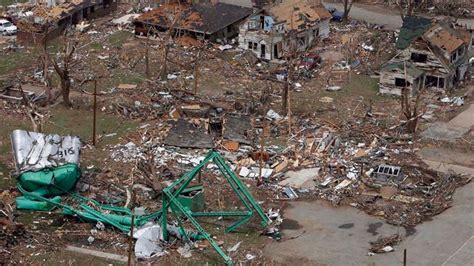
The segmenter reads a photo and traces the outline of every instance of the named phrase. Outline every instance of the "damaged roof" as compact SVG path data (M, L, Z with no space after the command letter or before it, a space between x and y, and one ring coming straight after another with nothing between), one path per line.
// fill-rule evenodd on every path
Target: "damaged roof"
M330 14L323 6L312 3L308 0L288 0L281 3L275 5L269 8L268 11L278 22L284 22L287 26L288 29L295 30L304 27L307 23L311 23L331 18Z
M423 36L430 44L443 50L451 54L451 53L455 51L460 47L465 44L464 40L457 36L457 34L452 33L449 29L442 26L438 24L433 27L426 32Z
M165 4L148 12L145 13L136 19L136 21L160 27L167 28L172 24L172 21L176 21L176 28L208 34L212 34L247 17L253 13L253 9L239 6L222 3L213 4L209 3L199 3L197 4ZM173 16L173 14L181 17L176 20Z
M35 6L35 7L32 11L36 17L40 17L48 21L57 21L69 16L76 12L81 10L87 7L94 5L96 1L86 0L87 1L79 0L73 0L69 2L64 2L57 5L49 8L45 6L39 5Z
M424 72L412 64L408 62L406 63L391 63L387 64L382 67L382 71L387 72L394 70L401 70L402 72L406 71L404 70L406 65L406 69L407 75L408 75L414 78L417 78L421 76Z
M432 21L429 19L421 17L405 17L396 45L397 49L404 49L408 47L414 39L421 37L431 45L449 53L450 54L466 43L470 43L470 31L461 28L457 29L452 28L448 21L441 21L433 25Z
M418 37L420 37L431 27L432 23L430 19L414 16L409 17L404 17L403 24L398 37L396 44L396 48L400 49L404 49L408 47L412 41Z

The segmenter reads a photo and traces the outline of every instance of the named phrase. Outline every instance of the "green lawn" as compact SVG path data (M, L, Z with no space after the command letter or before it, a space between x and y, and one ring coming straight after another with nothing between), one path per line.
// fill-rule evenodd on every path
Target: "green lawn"
M59 106L53 110L50 123L45 126L45 133L54 133L62 135L76 135L80 137L82 141L87 142L91 141L92 138L93 114L92 110L84 110L70 109ZM99 111L97 114L97 134L106 134L117 133L116 136L109 138L105 138L103 144L109 144L114 142L130 128L136 128L136 124L130 120L119 119L115 116L103 113Z
M23 50L16 52L12 52L5 55L0 55L2 57L0 61L0 73L5 74L11 73L19 68L22 68L30 66L35 62L37 61L37 54L31 51L28 51Z
M118 47L122 47L123 43L125 43L127 39L131 38L135 35L133 33L126 31L119 31L115 32L108 37L108 43L113 46Z
M325 84L321 84L319 80L313 80L310 84L306 84L302 92L292 92L291 96L293 101L292 112L296 114L308 112L309 113L325 110L333 106L346 107L360 99L367 103L371 100L377 101L382 99L382 97L378 95L378 79L371 78L366 75L358 75L352 74L348 83L342 86L341 91L325 91ZM323 97L329 97L334 99L334 103L322 103L318 100ZM313 79L319 79L317 77Z
M20 68L33 67L31 66L39 65L40 61L39 56L39 50L35 47L26 47L14 52L10 52L6 54L0 54L0 74L9 74L16 71ZM48 50L51 55L59 51L62 47L62 38L56 38L48 43Z

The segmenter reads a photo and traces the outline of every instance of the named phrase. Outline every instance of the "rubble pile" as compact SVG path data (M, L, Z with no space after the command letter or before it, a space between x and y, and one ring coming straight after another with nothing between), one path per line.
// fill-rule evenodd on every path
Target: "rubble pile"
M110 155L113 160L123 162L145 161L155 169L165 166L166 171L177 172L183 167L188 168L199 164L205 152L197 143L205 143L210 136L209 145L224 150L224 155L231 164L233 169L241 178L261 182L264 188L275 192L273 199L319 198L327 200L336 205L348 204L361 209L370 214L382 217L392 224L406 226L413 226L449 208L452 194L456 188L470 182L470 177L454 175L445 175L428 169L418 156L414 154L410 138L402 134L402 130L384 131L374 123L347 125L343 128L305 117L293 120L295 133L290 137L285 145L275 144L260 146L257 141L246 143L239 142L238 138L233 139L237 146L230 150L221 144L227 141L221 136L204 133L180 136L191 139L196 147L188 147L185 141L173 143L182 147L170 146L166 137L182 134L170 130L176 123L172 120L162 120L156 127L148 126L142 128L141 139L112 147ZM283 134L287 130L286 119L271 109L265 117L256 117L256 127L247 129L253 131L253 135L269 138ZM210 120L203 117L199 119L185 116L178 121L189 121L184 124L192 125L193 121L205 131L211 127ZM224 133L239 119L230 124L222 123ZM181 131L194 130L189 128Z

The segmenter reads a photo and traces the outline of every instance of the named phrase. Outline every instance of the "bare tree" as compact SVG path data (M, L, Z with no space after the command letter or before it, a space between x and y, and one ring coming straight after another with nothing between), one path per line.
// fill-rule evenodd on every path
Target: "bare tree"
M177 4L179 5L165 5L160 8L159 13L161 20L162 28L166 29L166 33L161 40L161 58L160 79L164 81L167 77L168 71L168 59L169 53L173 43L173 39L179 35L181 31L192 23L196 24L201 22L201 18L196 14L192 13L187 7L188 6Z
M43 74L43 80L45 88L47 99L47 105L48 105L53 102L52 95L52 80L50 75L49 74L50 58L47 46L48 46L48 41L46 37L45 35L45 37L41 39L38 43L38 50L39 48L41 66Z
M420 117L419 105L421 100L422 88L417 92L415 100L413 101L410 95L410 89L406 88L402 88L401 99L401 106L402 114L407 120L406 124L406 128L408 133L415 133L417 128L418 120Z
M185 29L194 25L202 23L200 15L189 9L189 6L179 4L164 4L158 8L153 10L159 18L159 23L144 25L148 29L148 33L155 34L160 30L166 33L158 37L160 50L161 64L159 75L160 79L164 81L167 77L168 71L168 63L170 60L169 56L171 48L174 43L174 38L178 37L183 31Z
M286 80L283 87L282 94L282 113L283 115L287 115L289 111L288 109L289 103L289 92L291 85L293 81L293 70L295 65L296 57L296 53L291 53L287 56L287 60L286 71L287 75Z
M344 0L344 8L343 19L342 17L343 21L343 22L347 22L349 17L349 14L351 10L353 4L353 0Z
M19 82L18 84L18 88L22 96L24 105L26 107L22 110L28 117L29 118L32 125L32 128L33 132L43 132L43 128L44 124L48 118L49 116L49 112L47 111L41 110L33 103L29 99L24 92L21 84L21 80L18 78Z
M70 70L73 65L74 53L76 49L78 41L66 30L63 36L63 46L62 51L59 56L59 61L54 56L52 59L52 63L54 68L60 79L60 87L63 100L63 104L67 107L72 107L69 96L71 87L71 75Z
M402 21L405 17L409 17L414 15L417 10L421 8L425 4L424 1L410 0L397 0L396 4L399 10Z
M415 133L417 128L418 120L421 115L420 114L419 107L422 93L425 87L424 84L416 93L416 97L414 101L413 101L411 96L412 92L408 86L409 86L407 79L407 73L406 62L404 62L405 82L404 87L402 88L400 101L401 105L401 112L403 117L407 120L406 124L406 128L408 133Z
M200 46L194 61L193 66L193 79L194 83L193 86L193 90L194 94L197 94L198 92L198 87L200 76L200 65L201 67L200 61L203 59L205 51L204 50L205 46L204 44Z
M150 78L149 60L149 36L148 34L145 44L145 75L147 79Z

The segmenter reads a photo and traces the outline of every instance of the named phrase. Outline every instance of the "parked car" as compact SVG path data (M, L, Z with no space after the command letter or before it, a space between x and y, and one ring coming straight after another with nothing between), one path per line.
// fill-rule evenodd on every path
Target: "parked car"
M5 19L0 19L0 33L3 35L15 35L17 32L17 27L11 22Z
M320 56L317 54L306 54L300 62L300 67L305 69L307 70L311 70L317 67L318 67L322 60Z
M332 13L332 16L331 21L342 22L344 14L343 12L336 10Z

